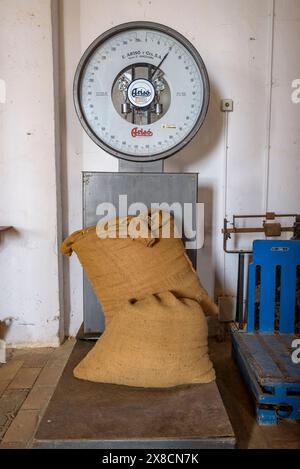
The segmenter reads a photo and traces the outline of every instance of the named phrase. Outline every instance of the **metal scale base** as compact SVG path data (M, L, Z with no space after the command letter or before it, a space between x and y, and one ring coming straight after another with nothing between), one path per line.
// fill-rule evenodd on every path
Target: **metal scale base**
M196 230L196 207L198 187L198 174L192 173L164 173L159 171L163 169L161 160L159 162L139 164L138 163L120 162L119 172L110 173L100 172L83 172L83 227L95 226L101 217L96 213L100 203L111 203L116 209L116 216L123 216L127 213L120 213L119 196L126 194L128 206L133 203L139 202L150 208L152 203L166 203L170 205L180 202L182 208L186 204L191 204L193 208L193 230ZM104 314L90 283L84 273L83 284L83 300L84 334L104 332ZM196 268L197 249L186 250Z
M147 389L82 381L73 377L73 370L95 344L89 340L78 340L60 379L56 389L37 431L34 443L34 448L91 448L107 449L152 448L174 448L179 449L190 448L233 448L235 444L234 434L219 392L215 382L203 385L189 385L167 389ZM101 202L117 202L118 194L127 194L129 203L140 201L148 206L150 202L176 202L197 204L198 174L164 174L161 161L150 164L139 165L120 161L120 173L83 173L83 226L89 226L96 223L96 207ZM102 328L99 324L101 309L86 277L84 283L84 324L78 335L87 338L98 335ZM189 254L196 267L196 251L190 251Z
M88 448L103 449L174 448L178 449L211 448L234 448L235 440L233 431L219 392L215 382L202 385L189 385L166 389L147 389L82 381L73 377L73 369L95 344L88 341L77 341L72 353L35 436L34 448Z

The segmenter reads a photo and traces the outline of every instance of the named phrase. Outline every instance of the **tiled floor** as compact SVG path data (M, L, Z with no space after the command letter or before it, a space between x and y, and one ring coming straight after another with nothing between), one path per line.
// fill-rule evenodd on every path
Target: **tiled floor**
M30 447L37 426L53 393L59 378L73 348L74 340L67 340L64 345L57 349L41 349L11 350L8 354L8 363L0 366L0 448L23 448ZM253 415L252 403L238 370L231 357L230 341L227 335L226 340L221 342L215 339L210 340L211 355L217 372L217 382L237 439L237 448L300 448L300 422L282 422L274 426L258 426Z
M4 365L0 365L0 449L7 448L24 448L29 447L38 424L55 389L57 383L74 345L74 340L68 340L58 349L49 348L18 350L8 350L7 357L7 363Z

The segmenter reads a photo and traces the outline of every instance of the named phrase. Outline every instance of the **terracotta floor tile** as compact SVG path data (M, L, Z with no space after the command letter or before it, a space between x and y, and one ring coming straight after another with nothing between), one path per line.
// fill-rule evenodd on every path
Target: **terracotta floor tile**
M5 380L7 381L0 381L0 398L4 392L7 388L10 383L10 380Z
M56 386L57 383L61 375L63 370L62 366L57 367L51 366L46 365L41 372L36 382L37 387L38 386Z
M20 360L12 360L8 362L8 363L0 365L0 382L3 381L11 381L15 376L22 366L24 361Z
M2 441L2 444L13 443L17 443L25 446L32 439L38 424L39 420L39 411L35 410L20 410L16 417L13 421L6 433Z
M25 400L28 394L28 390L6 390L0 399L0 440L2 439L5 433L8 429L13 420L16 416L21 406Z
M40 374L41 368L21 368L15 376L13 380L11 382L9 386L9 389L28 389L32 387L38 376Z
M0 448L1 450L6 449L26 449L26 444L16 443L2 443L1 441L0 446Z
M36 368L40 368L44 367L55 349L53 348L40 348L38 349L16 350L13 351L12 355L14 359L23 360L23 367Z
M45 408L52 396L55 390L55 386L42 386L34 385L27 398L22 406L22 410L41 410Z

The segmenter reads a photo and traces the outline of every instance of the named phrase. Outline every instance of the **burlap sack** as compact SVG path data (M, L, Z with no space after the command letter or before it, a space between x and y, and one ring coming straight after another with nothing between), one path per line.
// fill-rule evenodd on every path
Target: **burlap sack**
M141 387L162 388L193 383L208 383L215 379L215 375L212 364L208 356L207 337L207 322L201 307L197 301L186 298L177 298L172 292L162 292L155 295L151 295L132 304L128 302L119 312L115 313L106 330L93 348L74 370L74 376L80 379L98 382L118 384Z
M149 230L142 238L135 238L135 233L126 233L125 228L138 217L125 217L112 223L111 230L116 225L117 231L117 238L108 238L104 239L97 236L96 227L87 228L76 232L69 236L62 244L61 251L64 255L70 256L75 251L92 285L96 295L103 308L107 325L115 312L120 310L126 301L142 299L148 295L165 291L171 291L178 297L190 298L199 302L206 314L216 314L218 310L216 305L212 302L202 285L186 253L181 239L174 237L174 227L173 220L171 220L171 238L152 238ZM156 236L161 236L162 223L159 217L159 228L156 232ZM141 216L140 224L147 223L148 214ZM106 226L100 225L97 230L100 235Z

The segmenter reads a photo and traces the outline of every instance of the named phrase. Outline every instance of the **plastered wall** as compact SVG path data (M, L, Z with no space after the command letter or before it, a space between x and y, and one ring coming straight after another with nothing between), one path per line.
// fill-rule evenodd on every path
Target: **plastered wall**
M0 225L12 225L14 229L2 235L0 241L0 318L1 334L8 342L17 346L30 345L57 345L62 332L61 328L63 319L59 298L59 276L57 242L59 229L57 203L58 197L55 126L55 101L52 13L51 0L0 0L0 78L6 89L6 95L0 104Z
M205 220L205 247L198 254L198 271L203 282L215 298L235 297L237 258L223 253L221 230L224 215L272 211L300 211L300 104L292 103L292 81L300 77L300 0L152 0L62 0L58 2L47 0L0 0L0 78L6 82L6 101L0 105L0 224L13 224L17 230L0 237L0 319L11 317L12 323L7 335L8 341L19 344L56 343L62 330L74 336L82 320L82 272L76 257L64 261L64 301L62 301L61 268L57 245L60 238L81 227L82 214L81 170L117 171L117 160L100 149L85 135L75 114L72 96L72 83L77 64L83 52L100 33L118 24L135 20L145 20L163 23L179 31L194 44L205 61L211 82L211 102L206 122L191 144L166 162L166 171L199 172L199 200L206 203ZM234 99L234 112L226 115L219 110L221 98ZM56 37L58 27L60 38Z
M207 67L211 83L211 102L206 122L191 145L166 161L166 171L184 171L199 172L199 200L206 203L205 220L205 247L198 253L198 271L203 282L215 298L234 297L237 277L237 258L223 253L221 230L224 215L230 217L235 213L261 213L267 211L300 211L299 163L300 159L300 106L291 102L291 82L300 75L300 0L188 0L184 3L180 0L131 0L127 2L116 0L64 0L61 8L63 60L62 65L64 70L63 85L65 100L62 104L65 120L64 158L66 175L64 190L64 234L80 227L81 217L81 170L117 171L117 161L96 146L83 132L75 114L72 101L72 79L81 54L100 33L120 23L136 20L146 20L164 23L184 34L198 49ZM74 333L82 318L81 270L75 257L68 266L67 284L70 331ZM234 111L227 116L219 111L221 98L234 99ZM229 318L233 312L225 302L224 315ZM244 244L250 243L246 237Z

